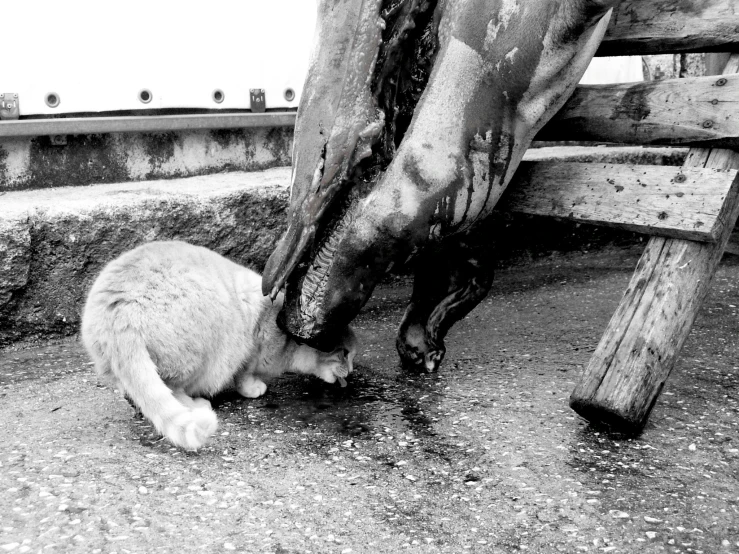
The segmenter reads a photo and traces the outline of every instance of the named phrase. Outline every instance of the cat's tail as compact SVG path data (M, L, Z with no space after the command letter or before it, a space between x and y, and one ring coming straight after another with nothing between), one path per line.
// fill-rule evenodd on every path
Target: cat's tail
M112 357L113 365L112 370L128 395L161 434L175 445L188 450L196 450L203 446L209 437L217 430L217 417L207 401L202 399L196 401L183 395L184 403L178 400L171 389L163 382L141 338L136 333L123 331L116 337L115 346L116 351Z

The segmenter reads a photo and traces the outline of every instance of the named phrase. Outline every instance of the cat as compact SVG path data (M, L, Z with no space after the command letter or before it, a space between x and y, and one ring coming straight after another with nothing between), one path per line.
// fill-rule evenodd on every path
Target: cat
M171 443L188 450L198 450L217 429L217 418L207 398L233 386L244 397L255 398L265 393L268 381L286 371L315 375L326 382L346 384L344 379L352 369L357 346L356 338L350 326L337 340L337 347L333 352L325 353L296 342L277 326L276 319L283 302L282 294L273 302L261 293L261 275L208 249L178 241L159 241L145 244L123 254L105 267L92 285L84 308L81 329L82 342L94 362L98 374L124 393Z

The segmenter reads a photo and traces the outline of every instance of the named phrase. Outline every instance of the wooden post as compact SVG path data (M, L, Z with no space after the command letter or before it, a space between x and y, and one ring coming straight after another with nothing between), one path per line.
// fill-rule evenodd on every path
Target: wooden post
M613 316L581 380L571 395L570 406L581 415L592 422L603 423L626 432L641 432L671 371L705 297L739 213L739 197L734 186L725 200L726 216L715 244L698 243L679 239L659 238L650 239L621 302ZM684 166L723 169L739 169L739 151L695 148L690 151ZM739 54L732 54L723 73L739 73Z

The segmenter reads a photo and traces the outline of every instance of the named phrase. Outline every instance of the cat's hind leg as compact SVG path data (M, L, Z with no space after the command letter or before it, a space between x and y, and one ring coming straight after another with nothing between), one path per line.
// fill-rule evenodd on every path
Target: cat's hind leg
M181 390L174 390L173 393L176 399L185 406L191 409L211 409L211 402L206 399L201 397L193 398L189 396Z
M217 416L211 408L202 404L194 409L189 406L196 402L189 398L188 405L183 404L161 378L143 340L134 332L127 330L118 334L111 357L113 372L119 381L123 392L132 399L148 420L172 443L187 450L196 450L202 447L217 428Z
M144 416L140 408L126 390L124 386L111 370L110 364L101 357L95 356L95 367L101 385L111 388L121 393L123 398L134 410L134 419L143 419Z
M177 415L172 422L172 426L177 430L169 433L176 435L176 439L171 435L166 435L176 444L190 450L194 450L203 446L210 436L214 434L217 428L217 417L208 400L204 398L192 398L179 388L172 391L175 400L187 410Z
M251 373L245 373L237 378L236 389L241 395L247 398L257 398L265 394L267 387L266 383Z

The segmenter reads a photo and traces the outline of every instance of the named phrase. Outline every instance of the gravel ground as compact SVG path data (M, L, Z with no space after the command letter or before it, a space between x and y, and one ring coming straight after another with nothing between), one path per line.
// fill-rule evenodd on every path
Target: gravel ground
M737 359L739 320L739 263L724 264L673 374L640 438L629 438L593 428L568 408L568 397L628 282L638 251L613 249L598 253L562 256L500 270L491 296L450 333L447 359L438 375L412 375L398 369L393 336L411 286L404 278L382 286L355 324L365 351L346 389L291 375L274 384L263 399L245 400L229 393L215 400L221 428L208 447L195 455L170 447L112 391L98 384L80 343L71 341L0 352L0 552L148 553L153 552L365 553L388 552L622 552L739 552L739 364Z

